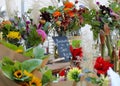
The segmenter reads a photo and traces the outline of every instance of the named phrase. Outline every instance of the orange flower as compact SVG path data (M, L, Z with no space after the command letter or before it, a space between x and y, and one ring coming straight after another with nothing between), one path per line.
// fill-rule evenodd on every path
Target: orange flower
M53 14L54 17L58 17L62 15L61 14L59 11L55 11Z
M71 2L65 2L64 4L65 8L71 8L75 5Z
M11 25L11 22L8 20L2 22L3 25L8 25L6 24Z
M68 11L68 15L71 17L74 17L75 16L73 11Z

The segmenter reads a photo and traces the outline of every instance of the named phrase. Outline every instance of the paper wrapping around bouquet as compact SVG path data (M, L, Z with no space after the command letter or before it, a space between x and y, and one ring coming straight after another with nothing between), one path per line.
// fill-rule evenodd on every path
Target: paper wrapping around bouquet
M24 61L29 59L31 58L25 57L23 55L13 51L13 50L10 49L6 47L1 44L0 45L0 59L1 61L3 57L6 56L15 61L23 62ZM13 81L9 79L3 75L2 70L0 70L0 86L20 86ZM39 71L35 70L34 69L33 73L36 77L41 78L42 78L42 75ZM44 64L47 63L47 60L43 61L45 63L42 63L41 67L42 65L42 67L46 65Z
M16 52L6 47L1 44L0 45L0 60L5 56L9 57L13 60L16 60L22 62L28 59L30 58L28 58L23 56L23 55Z

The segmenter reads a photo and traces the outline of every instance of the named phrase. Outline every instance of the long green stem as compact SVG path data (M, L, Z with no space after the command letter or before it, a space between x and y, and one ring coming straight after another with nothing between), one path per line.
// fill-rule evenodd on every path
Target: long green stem
M105 55L105 44L101 44L101 56L104 57Z
M110 56L112 61L112 47L112 46L110 42L110 35L106 35L106 45L108 49L108 56Z

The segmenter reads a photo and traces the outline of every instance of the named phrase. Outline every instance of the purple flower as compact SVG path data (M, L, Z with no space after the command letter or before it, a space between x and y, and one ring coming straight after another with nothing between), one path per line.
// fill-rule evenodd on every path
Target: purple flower
M97 5L100 5L100 2L96 2Z
M38 35L42 36L42 40L44 41L45 40L47 36L44 30L40 29L37 29L37 31Z
M39 24L37 28L37 29L41 29L42 28L42 24Z
M30 21L26 21L26 24L30 24Z

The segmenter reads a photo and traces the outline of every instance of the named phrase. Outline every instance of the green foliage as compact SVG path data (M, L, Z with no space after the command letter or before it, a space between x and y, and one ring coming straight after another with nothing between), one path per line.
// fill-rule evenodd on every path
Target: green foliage
M120 4L116 2L112 2L114 3L111 3L109 7L115 12L119 14L120 10Z
M49 32L48 29L50 25L50 22L46 22L43 28L43 29L47 34Z
M33 49L33 54L36 59L43 59L44 55L44 49L39 46L38 46L34 48Z
M4 75L8 78L12 80L19 81L24 81L29 79L29 77L27 76L22 76L21 78L17 78L13 75L15 71L20 70L23 72L25 70L29 72L31 72L37 68L39 65L40 67L40 65L42 62L42 60L37 59L33 59L27 60L23 62L22 63L17 61L15 62L11 60L11 59L7 57L3 57L1 64L1 68Z
M23 70L28 70L26 71L31 72L40 66L42 62L42 60L38 59L29 59L31 60L27 60L23 62L22 61L22 66Z
M14 62L8 57L3 57L2 61L2 65L14 65Z
M11 49L15 51L19 49L23 50L23 46L17 46L15 45L2 40L0 40L0 44L1 43L8 48Z
M7 66L2 66L2 71L5 76L10 79L13 80L13 71L14 67L11 65L5 65Z
M44 8L40 9L40 12L46 12L44 11L51 13L51 15L54 11L55 7L53 6L50 6L46 7L42 7Z
M79 48L80 46L81 40L73 40L72 42L72 46L75 48Z
M120 40L118 40L117 43L117 47L120 47Z
M43 74L42 79L42 84L45 85L48 83L53 81L54 79L55 81L55 77L52 75L52 71L49 69L45 68L41 70L42 74Z
M32 48L28 50L23 53L24 56L27 57L33 57L33 48Z
M27 36L26 43L27 47L37 46L40 42L41 44L42 39L41 36L39 36L36 30L36 28L31 26L31 29L29 35Z
M84 18L84 24L83 25L87 24L91 25L91 29L93 32L93 36L95 41L98 37L98 34L101 28L102 29L101 27L100 29L100 23L97 19L96 21L96 10L90 9L92 10L88 10L88 13L84 13L82 14Z
M2 62L0 60L0 70L2 66Z

